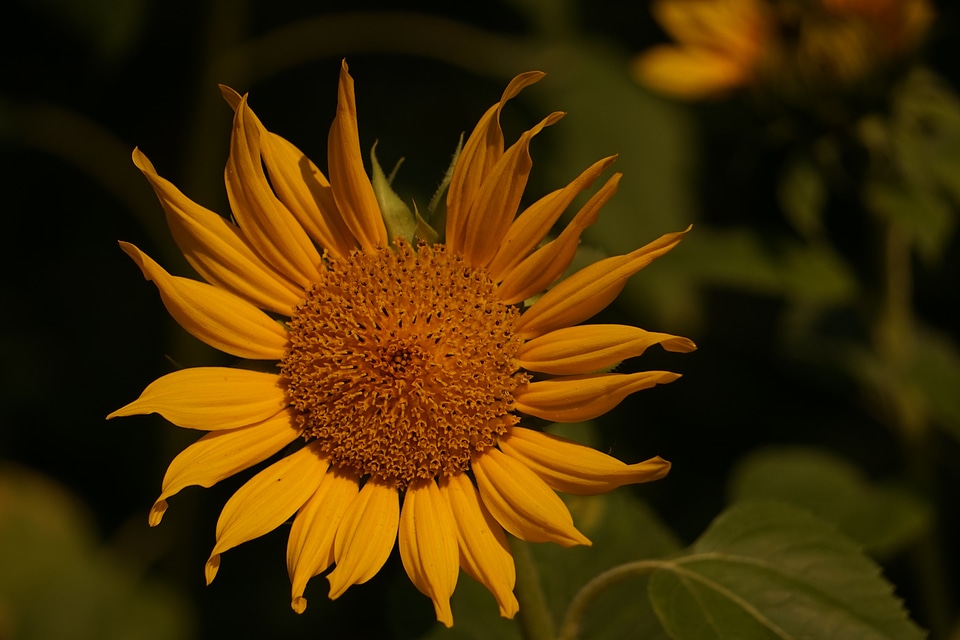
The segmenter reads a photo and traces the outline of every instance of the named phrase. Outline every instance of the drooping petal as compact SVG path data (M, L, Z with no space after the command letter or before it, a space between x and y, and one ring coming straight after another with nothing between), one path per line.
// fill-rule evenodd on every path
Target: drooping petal
M379 246L388 246L388 239L386 229L372 185L364 169L359 143L358 123L353 80L348 71L347 63L343 60L340 76L337 112L328 136L328 169L336 203L347 226L365 251L372 252Z
M178 246L192 267L207 281L229 291L261 308L289 316L303 297L304 290L263 262L243 240L237 227L219 215L190 200L169 181L159 176L147 157L134 148L133 160L152 186L165 211L168 225Z
M450 628L453 624L453 617L450 605L450 599L456 586L459 570L459 554L455 524L448 504L444 499L435 481L430 480L407 487L399 524L399 547L402 563L413 584L433 601L438 621Z
M108 415L108 419L123 416L158 413L175 425L186 428L209 430L230 429L253 424L277 414L287 405L284 391L279 387L279 375L226 367L197 367L176 371L159 378L146 387L138 399Z
M605 413L617 405L629 394L661 384L669 383L679 378L679 374L663 371L644 371L630 374L600 374L569 376L554 379L531 382L513 392L518 411L554 422L579 422L593 419Z
M633 326L609 324L595 324L561 328L526 342L520 348L517 355L518 364L526 370L558 375L575 375L595 372L633 357L641 356L650 345L659 344L669 352L691 352L697 347L689 339L664 333L649 332Z
M298 613L303 613L308 601L302 597L308 581L328 568L334 561L334 542L337 530L349 504L355 499L359 490L359 480L355 475L332 470L325 474L317 490L301 508L293 522L288 541L286 558L288 571L291 580L292 596L291 607Z
M216 529L216 543L206 564L205 571L207 585L214 580L220 564L220 555L227 550L272 531L289 518L305 503L316 490L328 467L328 462L319 456L320 442L315 441L263 470L248 481L228 500L219 517Z
M399 497L396 489L379 483L372 479L367 481L355 499L350 503L337 531L334 548L336 567L327 577L330 584L329 598L334 600L344 593L351 585L365 583L376 574L387 560L397 538L399 519Z
M441 493L449 505L455 522L461 565L470 576L485 586L494 596L498 603L500 616L512 619L519 609L519 604L513 592L516 580L516 570L506 537L502 528L479 499L477 492L467 474L459 474L443 478L440 483Z
M593 164L565 187L557 190L538 200L528 207L515 218L495 255L488 266L488 271L495 282L502 280L503 274L511 270L531 253L543 239L573 200L584 190L590 188L600 174L616 160L616 156L610 156Z
M532 166L532 161L529 151L530 142L542 129L557 122L564 114L556 111L521 135L520 139L509 148L492 168L482 184L479 192L464 221L464 234L462 250L469 264L475 267L486 266L497 250L501 241L509 229L518 209Z
M555 542L565 547L581 544L590 545L590 541L576 529L568 509L554 491L529 468L494 447L473 457L472 466L483 503L497 521L509 532L520 539L532 542Z
M288 339L286 330L255 306L226 291L211 285L186 278L171 276L154 261L132 244L120 241L121 248L138 264L146 279L154 282L169 313L185 330L212 347L241 358L279 360L283 355Z
M338 256L345 257L356 245L356 241L344 221L337 207L329 181L311 160L294 145L284 138L267 130L251 110L250 114L260 130L261 154L271 184L278 197L317 244ZM231 88L220 85L222 96L235 111L239 106L242 96Z
M601 208L616 191L622 174L618 173L612 176L603 187L585 204L557 238L537 250L523 261L515 268L506 273L498 289L501 298L507 305L521 302L541 292L558 280L574 258L583 231L597 220Z
M466 235L466 218L476 199L482 185L495 164L499 161L504 152L504 140L499 121L500 113L504 105L526 87L531 85L543 78L545 74L541 72L527 72L517 76L508 84L501 97L500 101L487 110L465 143L451 177L447 198L446 231L446 243L453 252L461 252Z
M244 96L235 113L229 156L225 170L225 182L231 209L247 241L262 257L290 279L305 288L319 279L320 256L309 237L290 212L272 191L261 162L261 130Z
M150 511L149 526L158 526L167 508L167 499L186 487L196 485L208 487L247 468L268 458L296 439L300 432L288 409L256 424L208 433L177 455L169 465L163 480L161 493Z
M621 292L628 278L676 246L688 231L690 227L686 231L666 234L654 241L628 254L604 259L582 269L559 283L547 292L519 318L518 333L527 340L556 329L576 324L591 317L604 308Z
M500 447L506 455L523 463L555 490L577 495L592 495L608 492L622 485L652 481L664 477L670 469L670 463L658 457L630 465L594 449L564 438L515 426L508 434L500 438Z

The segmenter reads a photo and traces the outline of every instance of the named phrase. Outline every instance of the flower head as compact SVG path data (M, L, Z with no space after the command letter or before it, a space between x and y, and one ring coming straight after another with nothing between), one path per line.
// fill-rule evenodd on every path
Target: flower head
M449 181L444 228L433 232L419 216L412 238L390 232L382 214L383 187L374 188L361 162L352 79L344 63L340 76L338 110L329 135L328 178L291 143L264 128L242 96L224 89L235 115L225 181L235 224L187 199L136 150L133 159L157 192L177 244L205 282L172 276L132 244L120 244L156 286L168 311L190 334L238 358L279 362L274 373L245 368L203 367L176 371L151 383L140 397L109 417L157 412L176 425L209 432L172 460L149 518L152 526L160 522L170 497L190 485L208 486L300 444L247 481L227 502L217 523L217 540L206 566L207 582L215 578L223 552L272 530L293 516L286 554L295 611L304 611L307 580L328 570L331 599L376 575L398 540L402 563L415 586L432 599L439 621L452 625L451 598L461 566L494 594L504 617L517 613L514 566L505 531L527 541L551 541L566 546L588 543L555 491L589 495L665 476L670 464L658 457L628 465L593 449L520 425L523 414L561 423L588 420L605 413L630 393L678 378L672 372L598 373L655 345L681 352L695 349L685 338L619 325L579 325L614 300L630 276L677 245L684 233L671 233L629 254L602 260L555 284L571 262L581 234L618 187L616 174L582 206L560 236L543 244L549 230L578 194L590 187L615 158L597 161L569 184L517 212L531 166L529 141L563 114L552 113L505 150L498 116L505 103L544 74L528 73L515 78L465 142Z
M652 6L654 17L677 44L658 45L637 56L633 71L639 81L656 90L684 99L697 99L720 96L745 86L760 85L781 94L842 87L856 82L884 64L909 52L922 40L932 20L933 11L927 0L821 0L799 3L788 0L657 0Z

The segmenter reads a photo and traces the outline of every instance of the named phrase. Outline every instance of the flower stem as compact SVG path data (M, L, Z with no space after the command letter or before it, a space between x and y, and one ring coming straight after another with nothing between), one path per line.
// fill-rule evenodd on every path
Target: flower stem
M889 423L900 438L907 463L907 472L910 482L932 502L936 502L935 453L928 411L925 402L911 382L910 373L916 354L917 328L913 312L912 244L910 234L894 221L881 220L883 251L881 308L874 328L874 348L885 369L881 394L888 399ZM946 594L947 582L943 569L943 549L934 524L915 545L911 553L916 578L927 623L934 637L943 637L949 626L949 607Z
M511 539L511 549L516 567L517 577L515 592L520 604L518 620L524 640L555 640L554 624L541 583L539 573L527 543L517 539Z
M582 587L574 597L567 611L560 629L558 640L575 640L579 633L583 618L589 605L599 594L626 579L631 577L648 574L657 569L672 568L673 564L665 561L657 560L642 560L618 566L608 570L594 578Z

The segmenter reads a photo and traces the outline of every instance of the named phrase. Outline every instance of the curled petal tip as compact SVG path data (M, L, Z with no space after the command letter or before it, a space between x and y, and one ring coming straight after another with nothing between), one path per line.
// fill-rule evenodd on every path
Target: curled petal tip
M307 605L307 600L302 597L296 597L292 599L291 606L294 611L298 614L302 614L305 610Z
M168 504L166 500L160 499L162 500L157 500L151 509L148 518L148 522L151 527L159 525L166 510L167 510Z
M205 574L206 584L210 585L216 576L220 565L220 554L213 554L206 563L204 568Z

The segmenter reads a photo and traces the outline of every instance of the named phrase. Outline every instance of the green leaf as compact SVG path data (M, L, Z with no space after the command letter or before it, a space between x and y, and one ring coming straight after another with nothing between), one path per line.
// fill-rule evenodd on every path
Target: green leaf
M871 553L878 556L889 556L915 541L927 530L931 523L931 514L928 506L902 488L869 483L853 464L827 451L804 447L770 447L751 453L738 463L730 480L729 493L732 501L757 500L782 501L808 510L817 516L836 525L839 530L861 544Z
M834 304L850 300L855 296L857 287L855 278L848 267L834 254L822 246L810 246L783 237L774 241L762 238L751 229L712 229L701 226L684 239L685 250L672 257L675 268L700 282L719 285L757 293L783 296L797 302L820 305Z
M908 617L889 584L881 577L879 567L859 551L856 545L810 513L779 503L743 502L724 511L690 549L688 554L666 563L650 577L648 594L653 607L670 636L678 640L790 640L804 638L822 638L868 640L911 640L924 638L924 634Z
M827 195L823 179L816 167L808 158L798 158L788 166L779 183L778 194L780 204L794 228L806 238L814 238L822 232L822 216Z
M146 582L108 549L97 545L90 516L74 496L51 480L35 472L8 464L0 467L0 570L0 636L6 638L8 629L16 629L15 637L23 639L118 640L168 640L193 637L191 608L178 595L160 585Z

